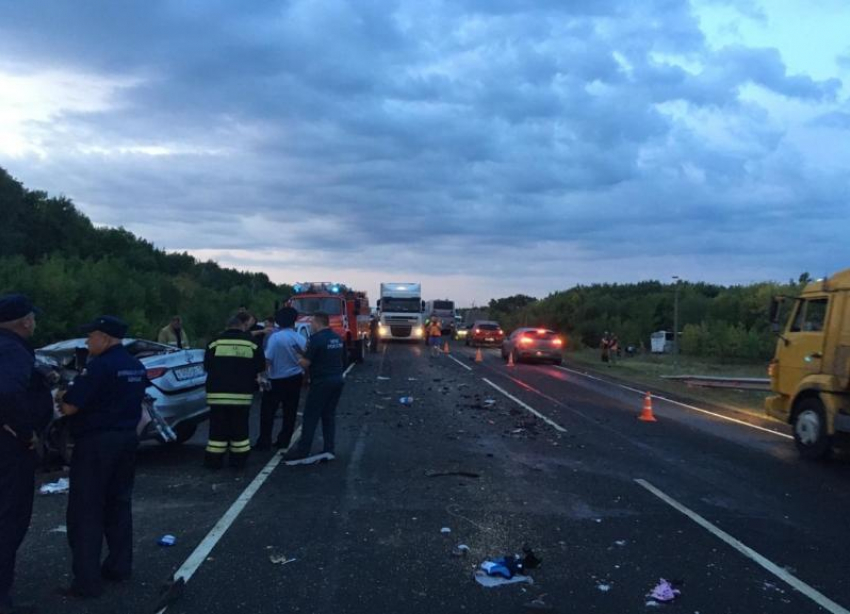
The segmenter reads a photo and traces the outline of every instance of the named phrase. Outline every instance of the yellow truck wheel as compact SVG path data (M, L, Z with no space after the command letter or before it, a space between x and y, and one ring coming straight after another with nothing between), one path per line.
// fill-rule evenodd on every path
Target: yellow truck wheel
M796 409L793 425L795 443L801 456L806 459L813 460L821 460L826 458L830 455L832 447L831 439L828 433L825 409L820 400L814 397L801 399Z

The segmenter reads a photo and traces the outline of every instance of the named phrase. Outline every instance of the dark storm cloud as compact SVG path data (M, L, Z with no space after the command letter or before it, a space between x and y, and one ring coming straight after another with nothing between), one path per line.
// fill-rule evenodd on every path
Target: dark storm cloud
M611 258L611 244L620 258L712 258L729 253L730 260L748 267L771 250L790 221L817 206L828 219L838 211L846 179L806 167L785 138L786 131L761 104L740 95L750 85L801 104L835 102L841 83L789 72L777 48L709 47L689 4L680 0L541 2L510 0L373 2L259 2L244 6L226 2L8 3L0 10L0 55L15 59L18 73L48 68L136 80L115 93L114 104L104 110L68 112L31 128L50 155L4 163L31 185L69 193L101 223L124 225L171 249L314 249L355 255L364 268L398 257L398 249L432 254L428 264L527 275L542 258L555 263ZM509 262L493 264L494 251L508 244L522 249ZM846 112L834 111L818 120L823 127L846 127ZM829 230L807 223L797 227L829 241ZM751 2L721 2L762 18ZM411 256L409 266L426 267L421 258ZM801 267L784 253L776 259Z

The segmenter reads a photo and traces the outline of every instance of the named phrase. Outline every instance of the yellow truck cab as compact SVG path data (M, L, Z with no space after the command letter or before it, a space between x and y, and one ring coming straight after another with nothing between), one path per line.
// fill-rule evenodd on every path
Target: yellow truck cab
M850 268L827 279L808 283L795 301L783 330L778 321L780 298L775 299L771 308L771 320L779 336L774 357L770 364L769 373L774 394L766 399L766 414L792 424L795 442L802 457L813 459L823 458L829 455L837 434L850 432Z

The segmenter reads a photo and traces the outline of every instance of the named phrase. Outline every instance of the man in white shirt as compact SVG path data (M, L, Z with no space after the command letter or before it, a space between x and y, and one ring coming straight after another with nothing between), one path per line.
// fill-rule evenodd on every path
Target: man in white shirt
M260 434L253 450L261 451L271 449L274 421L279 406L283 406L283 426L277 437L275 445L279 448L288 448L294 431L304 372L298 361L306 349L306 339L294 329L298 314L292 307L284 307L275 314L275 320L280 328L268 336L265 345L265 354L267 365L267 374L270 384L270 389L263 392L261 407Z

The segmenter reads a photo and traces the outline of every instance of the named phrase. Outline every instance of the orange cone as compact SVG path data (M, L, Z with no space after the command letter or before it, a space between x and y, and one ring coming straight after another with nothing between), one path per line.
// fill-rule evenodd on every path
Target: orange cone
M655 422L657 421L653 413L652 405L651 396L650 392L647 392L645 398L642 412L640 416L639 415L639 420L647 422Z
M450 349L448 341L445 341L443 349L443 352L447 354L450 353Z
M475 362L477 363L481 363L483 362L483 358L482 353L480 348L478 348L475 355Z
M508 357L507 366L508 367L514 367L515 365L514 359L513 356L513 352L510 352Z

